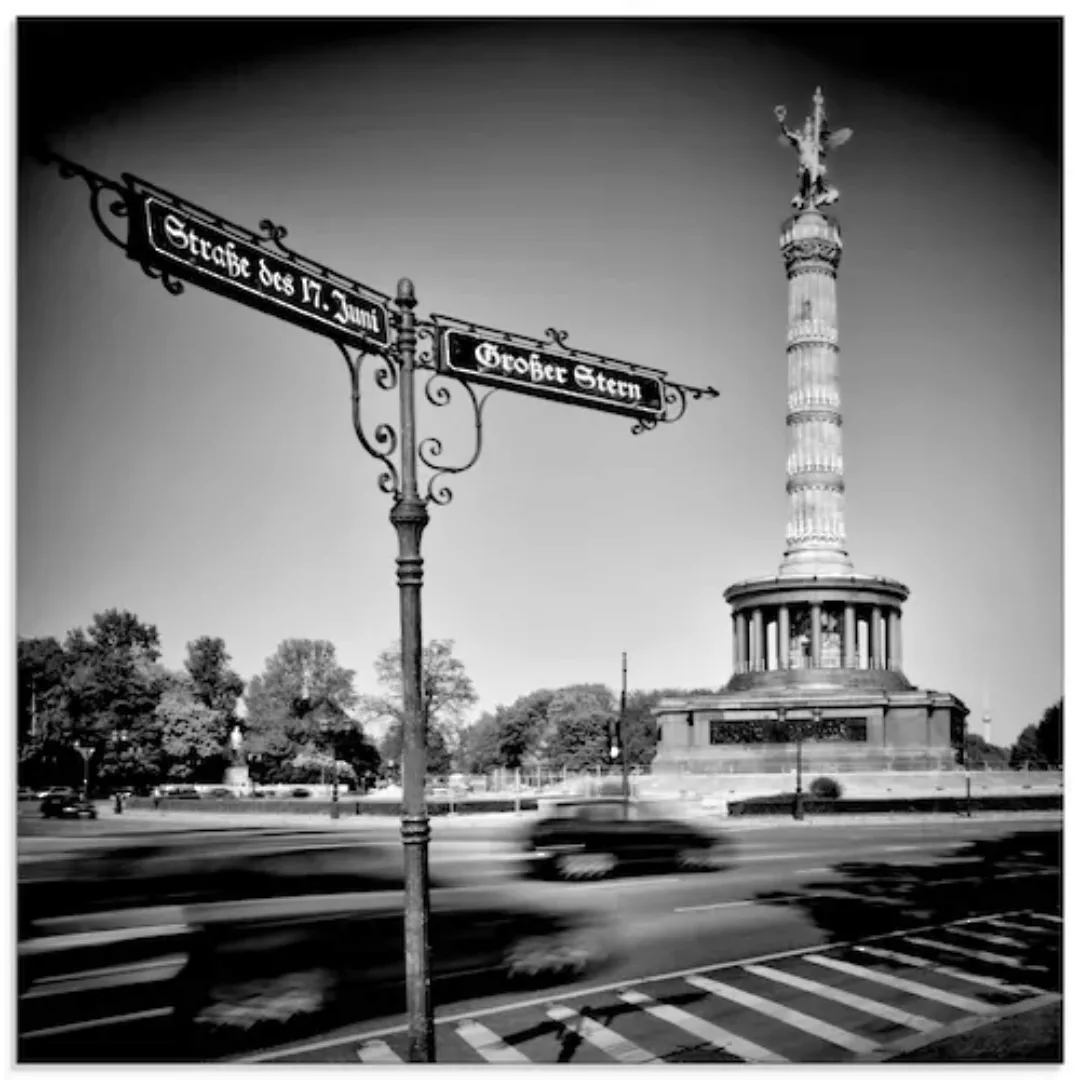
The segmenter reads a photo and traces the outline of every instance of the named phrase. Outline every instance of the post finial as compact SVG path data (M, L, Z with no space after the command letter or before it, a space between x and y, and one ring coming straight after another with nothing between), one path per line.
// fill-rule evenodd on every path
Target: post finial
M413 282L408 278L403 278L398 281L396 298L398 305L408 307L414 307L416 303L415 292Z

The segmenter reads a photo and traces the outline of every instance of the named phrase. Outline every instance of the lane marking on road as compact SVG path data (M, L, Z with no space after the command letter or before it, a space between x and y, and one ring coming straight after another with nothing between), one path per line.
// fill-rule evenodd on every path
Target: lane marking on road
M1011 921L1001 918L995 918L987 921L989 925L1006 929L1019 930L1029 933L1040 935L1056 936L1056 932L1053 928L1039 926Z
M1050 921L1060 925L1063 921L1061 917L1045 913L1040 913L1030 912L1030 917L1046 921Z
M19 1039L32 1039L90 1029L98 1027L168 1016L172 1014L173 1008L169 1006L116 1016L111 1016L39 1029L31 1032L20 1033Z
M403 1060L382 1040L375 1039L366 1041L356 1049L357 1056L362 1063L379 1065L396 1064L404 1064Z
M946 932L976 939L983 943L994 944L1024 948L1026 943L1018 939L1001 934L987 933L961 928L951 928Z
M813 867L813 868L794 869L793 873L797 875L807 875L817 873L826 873L833 869L829 867Z
M751 973L839 1003L861 1012L924 1032L934 1030L941 1026L939 1022L891 1006L885 1003L858 995L827 984L804 978L778 969L757 965L746 965L745 970Z
M561 1024L570 1031L586 1040L621 1063L628 1064L663 1064L662 1060L591 1018L565 1006L553 1005L547 1009L547 1015Z
M886 959L891 959L909 966L928 969L949 977L994 989L1000 992L1021 993L1040 993L1039 988L1027 984L1007 982L997 977L977 974L922 957L897 951L868 946L858 945L855 950Z
M818 964L861 978L947 1005L968 1012L986 1015L996 1012L996 1008L981 1001L942 990L913 981L884 973L865 965L854 964L829 957L815 956L808 956L806 961Z
M154 925L121 929L78 932L28 940L18 943L18 956L28 956L46 953L68 951L74 949L129 941L136 939L186 935L192 932L191 928L184 924Z
M537 995L501 1005L479 1007L436 1018L437 1025L496 1015L602 993L623 991L635 987L706 972L713 973L744 966L748 962L762 963L796 957L815 959L809 954L855 947L861 944L902 938L911 934L911 928L866 936L858 939L820 944L755 956L644 976L631 977L609 983L587 985L553 994ZM408 1031L408 1023L398 1023L375 1029L344 1033L314 1042L305 1042L271 1049L257 1054L229 1057L222 1062L241 1064L262 1062L291 1055L329 1049L366 1038L386 1037ZM980 922L992 917L1024 916L1031 913L1025 908L995 913L991 915L969 916L949 922L923 927L923 932L932 932L951 925L963 925ZM853 974L863 975L868 969L848 964ZM977 1007L976 1011L982 1008L982 1003L974 1003ZM921 984L910 983L922 990Z
M532 1064L529 1058L515 1048L506 1043L502 1038L485 1026L473 1020L467 1020L457 1025L456 1033L489 1063L512 1064Z
M646 994L633 990L625 990L618 995L623 1001L637 1006L646 1012L691 1034L718 1049L747 1062L774 1064L788 1064L788 1059L675 1006L657 1003Z
M675 882L681 882L683 878L671 877L661 878L640 878L594 882L574 883L573 890L575 892L587 889L598 889L624 887L630 886L634 887L666 885Z
M693 986L778 1020L816 1037L857 1053L869 1053L881 1045L875 1041L853 1034L827 1022L732 986L701 976L690 976L685 981Z
M100 990L123 986L164 981L179 973L188 959L188 953L170 955L163 958L112 967L54 975L40 978L23 996L23 1000Z
M971 949L922 937L912 936L907 939L910 943L954 953L989 963L1016 969L1022 969L1040 971L1047 971L1045 965L1037 965L1028 963L1013 957L1007 957L997 953Z

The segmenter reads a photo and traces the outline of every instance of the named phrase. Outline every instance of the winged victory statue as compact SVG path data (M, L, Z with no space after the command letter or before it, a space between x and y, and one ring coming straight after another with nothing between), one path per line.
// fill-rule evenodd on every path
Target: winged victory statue
M824 97L819 86L813 97L814 108L813 115L807 117L801 129L791 130L785 124L787 112L785 106L777 106L774 111L781 128L780 143L785 146L792 145L799 155L799 189L791 204L798 210L810 210L831 205L839 199L839 191L828 184L825 160L828 153L847 142L853 133L849 127L832 132L829 128L824 105Z

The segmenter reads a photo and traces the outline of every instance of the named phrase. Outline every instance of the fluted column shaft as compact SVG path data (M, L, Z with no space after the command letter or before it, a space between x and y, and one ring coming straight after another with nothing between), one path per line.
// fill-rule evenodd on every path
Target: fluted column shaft
M892 670L898 671L902 670L901 621L900 611L889 611L888 616L888 667Z
M751 648L752 670L757 671L763 670L764 665L763 660L764 655L763 642L763 627L762 612L760 608L755 608L751 615L751 635L752 641Z
M811 654L810 667L815 668L821 668L821 646L822 642L821 623L822 608L820 604L813 603L810 610L811 626Z
M844 490L835 287L842 246L838 225L814 210L790 218L783 230L780 241L788 279L788 438L787 487L789 506L785 556L780 568L780 574L844 573L853 570L845 548L846 539L843 508Z
M790 617L788 605L780 605L778 612L777 628L778 644L778 666L780 670L787 670L789 663L790 631Z
M843 640L843 664L845 668L857 668L857 643L855 610L853 604L845 604L844 609Z
M736 629L736 643L737 657L736 672L741 674L747 670L747 621L744 612L738 612L735 617Z
M871 669L879 669L883 667L882 656L882 613L880 607L874 606L871 611L870 626L870 634L869 665Z

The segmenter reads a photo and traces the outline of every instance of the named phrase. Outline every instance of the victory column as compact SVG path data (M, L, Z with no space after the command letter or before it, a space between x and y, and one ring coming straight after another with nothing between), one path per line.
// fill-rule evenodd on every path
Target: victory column
M660 701L655 709L662 734L653 772L680 772L682 788L693 787L690 776L721 771L787 771L793 764L792 722L804 722L796 741L806 738L805 757L831 769L953 768L967 708L954 695L914 688L902 672L901 609L909 590L897 580L856 573L846 548L836 281L843 246L838 225L822 211L837 202L840 193L827 180L826 155L851 139L852 129L829 129L821 88L813 95L813 111L797 130L787 128L785 107L775 109L781 145L794 147L798 155L798 189L791 202L795 212L782 226L780 244L788 282L786 353L788 371L786 488L788 495L786 546L777 574L732 584L723 595L732 607L733 673L725 688L716 695Z

